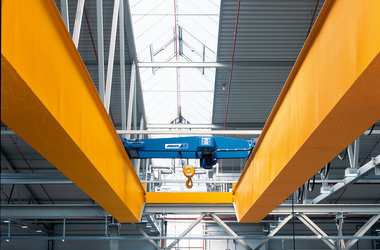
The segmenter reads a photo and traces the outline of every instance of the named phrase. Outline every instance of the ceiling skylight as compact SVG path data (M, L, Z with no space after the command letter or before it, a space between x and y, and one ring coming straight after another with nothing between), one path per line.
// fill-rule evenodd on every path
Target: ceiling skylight
M139 62L216 62L220 0L191 1L183 0L163 0L159 1L141 0L130 0L135 41ZM200 124L206 124L211 123L215 74L215 68L172 68L159 67L155 68L139 68L143 90L147 122L151 124L185 123Z

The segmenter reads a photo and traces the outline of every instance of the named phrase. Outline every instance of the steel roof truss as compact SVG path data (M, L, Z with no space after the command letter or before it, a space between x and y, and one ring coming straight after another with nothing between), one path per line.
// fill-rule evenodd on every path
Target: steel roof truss
M211 218L221 227L230 235L236 237L238 237L238 235L229 227L216 215L212 213L210 213ZM248 244L243 241L245 240L239 239L234 240L241 246L245 249L248 250L252 250L252 249Z

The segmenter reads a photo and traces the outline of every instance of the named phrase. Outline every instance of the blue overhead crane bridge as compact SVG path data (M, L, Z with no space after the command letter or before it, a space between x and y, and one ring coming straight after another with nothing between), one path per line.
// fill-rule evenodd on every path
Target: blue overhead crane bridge
M257 138L246 140L216 136L195 136L191 137L180 137L168 138L146 139L131 139L131 140L122 138L122 143L131 159L162 158L175 158L196 159L200 159L200 167L207 169L211 169L216 163L218 159L227 159L248 158L257 140Z

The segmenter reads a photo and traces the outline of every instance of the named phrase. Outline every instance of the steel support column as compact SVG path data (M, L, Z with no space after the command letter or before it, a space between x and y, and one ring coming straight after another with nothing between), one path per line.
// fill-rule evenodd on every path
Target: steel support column
M133 103L135 87L136 83L136 66L134 62L131 67L130 90L129 88L129 100L127 118L127 130L131 130L132 122ZM127 134L126 138L129 139L131 138L130 134ZM122 132L121 134L123 134Z
M98 45L97 43L98 48L97 52L98 58L98 87L99 95L103 103L104 103L105 90L105 86L104 65L104 47L103 26L103 7L102 0L96 0L97 23L97 39Z
M120 0L119 13L119 28L120 50L120 72L121 100L121 128L122 130L126 130L126 91L125 72L125 62L124 31L124 0Z
M129 51L131 58L131 60L137 64L139 62L138 61L135 42L133 29L131 12L130 8L129 1L125 1L124 4L124 18L127 41L129 47ZM144 103L143 99L143 95L140 76L139 68L136 64L136 82L137 100L140 113L142 113L144 118L144 121L147 121L145 111Z
M141 163L141 159L137 159L136 161L135 168L137 175L139 176L140 169ZM140 131L144 130L143 129L144 123L143 116L141 116L140 121ZM141 135L140 133L138 136L139 139L142 139L143 137L142 133Z
M69 22L68 4L68 0L63 0L59 1L61 2L61 15L64 22L66 26L69 33L70 33Z
M359 155L360 141L360 137L356 139L353 144L350 144L347 149L348 157L349 157L350 167L352 168L356 168L358 167Z
M240 222L258 222L288 197L372 125L380 119L380 35L380 20L378 16L380 1L375 0L361 1L330 0L326 1L270 115L257 143L235 188L235 205Z
M73 33L72 38L73 36L73 41L75 45L76 48L78 48L80 35L82 20L83 13L85 0L78 0L77 5L76 15L75 20Z
M117 23L119 11L119 1L121 0L115 0L114 2L114 6L113 13L111 30L110 45L109 51L108 64L106 82L106 93L104 99L104 103L107 113L109 113L112 84L113 69L114 61L115 48L117 29Z
M109 227L110 237L119 237L120 235L120 223L112 223L114 224L110 224ZM117 240L112 239L109 243L110 245L110 250L119 250L119 240L115 239Z
M343 224L344 218L343 220L343 215L342 213L338 213L336 216L336 223L338 232L338 236L343 236ZM335 242L338 249L344 249L345 247L345 243L343 239L339 240L338 240Z

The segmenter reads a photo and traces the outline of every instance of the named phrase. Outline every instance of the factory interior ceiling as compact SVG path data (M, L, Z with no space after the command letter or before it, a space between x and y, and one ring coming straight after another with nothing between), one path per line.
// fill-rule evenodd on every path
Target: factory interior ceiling
M320 145L303 149L305 161L275 184L279 192L287 187L288 196L266 197L268 201L272 199L278 205L255 224L251 218L253 211L237 216L237 206L246 206L229 202L187 202L208 193L222 199L233 197L236 184L243 190L244 177L253 166L252 159L219 159L212 169L201 169L199 159L131 159L132 166L148 197L148 193L179 193L179 202L145 202L135 223L120 223L104 204L106 197L100 202L82 185L93 185L90 180L77 185L78 180L57 166L40 152L42 147L32 147L28 140L7 122L3 94L7 83L2 73L1 174L1 249L24 249L26 243L29 249L141 249L319 249L380 249L380 98L373 101L370 110L374 110L371 119L351 118L366 127L351 134L342 133L339 138L348 137L340 146L339 154L332 150L334 142L314 140ZM37 5L49 5L59 13L73 44L76 48L108 114L106 118L120 138L139 139L214 135L245 140L258 139L262 146L268 146L263 141L263 130L274 139L282 137L297 140L294 134L284 136L285 130L269 131L271 118L297 63L310 42L322 27L315 27L324 8L330 8L326 15L345 0L214 0L196 1L174 0L87 0L40 0ZM2 44L10 37L3 29L9 25L6 13L12 8L13 1L3 0L2 5ZM186 188L182 167L188 164L195 166L192 189ZM380 94L380 70L375 61L375 76L372 92ZM282 158L288 149L274 143L271 158ZM362 32L380 43L380 21L375 21L378 25L376 32ZM316 170L316 162L324 162L318 157L326 151L333 155ZM377 0L362 0L361 5L373 3L375 13L380 13L380 6ZM25 47L33 48L33 38L24 37ZM106 168L113 168L115 162L103 156ZM313 172L306 180L303 171L313 165ZM2 45L2 71L7 57ZM89 136L100 137L101 131L92 130ZM16 13L24 1L14 1ZM378 44L374 60L380 65ZM336 124L332 131L338 131L346 124ZM326 61L332 71L343 71ZM83 92L82 88L71 88L69 92ZM99 185L93 192L106 193ZM29 126L30 133L39 133L33 126ZM315 110L308 106L310 120ZM334 100L322 99L321 106ZM329 126L322 133L331 134ZM80 167L73 156L72 164ZM78 169L77 176L87 173ZM34 27L34 31L38 37L39 27ZM45 136L41 135L39 139L43 145ZM66 154L57 148L55 154ZM310 129L314 129L314 121L310 121ZM72 111L80 107L71 105ZM299 93L301 99L309 98ZM72 125L77 124L73 115ZM287 116L281 123L288 123ZM342 37L341 43L349 43Z

